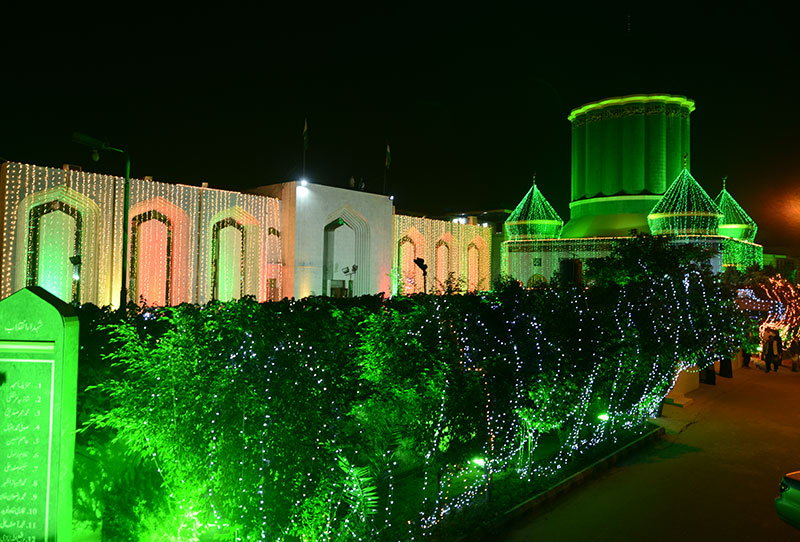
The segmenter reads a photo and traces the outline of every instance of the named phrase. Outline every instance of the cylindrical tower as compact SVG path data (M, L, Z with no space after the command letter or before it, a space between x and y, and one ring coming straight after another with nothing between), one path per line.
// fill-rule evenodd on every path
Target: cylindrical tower
M627 235L632 228L648 232L647 215L682 169L683 157L689 153L689 116L695 108L694 102L684 97L661 94L644 94L611 98L587 104L572 111L568 118L572 125L572 151L570 221L563 227L562 238Z

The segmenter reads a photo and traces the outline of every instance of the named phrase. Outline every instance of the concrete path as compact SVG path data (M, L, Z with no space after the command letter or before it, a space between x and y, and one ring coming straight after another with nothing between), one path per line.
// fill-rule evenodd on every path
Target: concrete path
M778 494L778 485L784 473L800 469L800 374L783 367L776 373L750 368L736 369L732 379L716 377L716 386L701 385L700 389L688 394L694 401L683 408L664 406L663 417L656 420L668 430L664 441L625 460L600 478L570 493L525 523L514 526L491 540L512 542L535 541L727 541L765 541L800 540L800 532L785 524L775 515L773 500Z

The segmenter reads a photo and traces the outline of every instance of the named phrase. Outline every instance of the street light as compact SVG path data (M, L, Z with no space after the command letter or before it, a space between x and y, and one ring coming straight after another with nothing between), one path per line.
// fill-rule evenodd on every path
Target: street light
M126 277L127 277L128 257L128 232L129 210L130 186L130 156L127 150L115 147L108 143L78 132L74 132L72 136L72 140L79 144L92 148L92 159L95 161L99 160L99 151L111 151L120 153L124 155L126 163L124 186L122 245L122 274L120 294L120 310L124 312L127 302L128 295Z
M413 262L416 266L422 270L423 274L423 293L427 293L427 270L428 266L425 262L423 258L419 257L413 260Z
M348 276L349 282L348 280L349 297L353 297L353 276L358 269L358 264L354 264L350 267L346 267L342 270L344 275Z

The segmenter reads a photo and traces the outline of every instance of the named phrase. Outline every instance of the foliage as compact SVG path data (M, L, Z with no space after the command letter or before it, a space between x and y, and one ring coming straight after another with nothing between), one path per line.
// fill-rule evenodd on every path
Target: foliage
M79 500L83 515L104 523L114 514L126 521L114 539L190 540L213 528L220 539L315 540L406 540L437 529L448 515L484 502L493 484L556 477L583 452L614 439L620 430L639 427L669 391L679 369L727 354L737 339L740 321L722 281L694 263L694 255L666 247L657 239L642 239L642 245L631 244L612 260L594 263L593 286L525 289L516 281L500 281L490 293L448 296L368 297L353 299L316 298L260 304L251 299L131 313L123 320L106 312L85 308L87 341L84 385L93 384L82 395L83 440L89 455L101 463L101 482ZM127 509L115 500L126 482L132 485ZM644 257L658 248L657 264Z
M602 287L612 284L623 286L632 282L646 282L652 278L665 275L674 278L683 277L686 272L704 270L712 253L707 249L697 245L677 242L671 236L654 236L642 233L637 233L631 237L618 240L609 256L590 260L586 274L587 279Z

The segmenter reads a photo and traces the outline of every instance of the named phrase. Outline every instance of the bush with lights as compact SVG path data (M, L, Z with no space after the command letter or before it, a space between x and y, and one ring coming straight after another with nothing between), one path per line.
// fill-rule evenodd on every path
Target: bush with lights
M88 456L131 467L137 494L129 494L127 508L114 500L122 473L104 465L103 491L83 490L83 519L106 523L115 515L126 520L115 539L196 540L202 532L221 540L405 540L451 529L461 511L480 509L488 516L504 494L513 491L518 498L560 476L585 455L641 432L682 369L705 365L728 353L737 340L738 317L722 284L682 248L674 253L657 239L643 238L620 247L615 256L590 266L590 287L560 285L528 291L509 281L484 294L344 299L315 298L260 304L248 298L233 302L138 311L123 321L82 309L87 334L114 339L107 347L86 346L81 367L103 367L83 382L99 384L82 395L84 422L92 414L82 438ZM115 361L112 367L99 361L104 355Z

